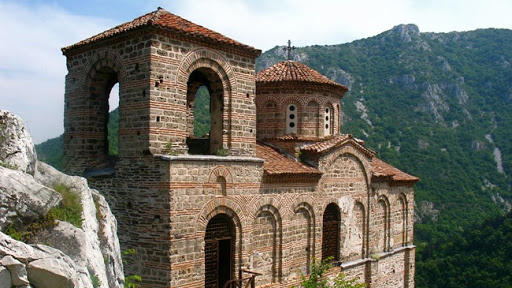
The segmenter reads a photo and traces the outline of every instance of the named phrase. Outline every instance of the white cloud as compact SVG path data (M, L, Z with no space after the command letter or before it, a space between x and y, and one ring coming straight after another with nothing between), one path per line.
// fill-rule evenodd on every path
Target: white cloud
M347 43L354 40L373 36L400 24L417 24L422 32L443 32L469 30L493 27L512 29L512 18L508 14L512 9L512 2L505 0L476 1L472 0L385 0L290 0L278 1L218 0L214 2L207 0L196 0L194 1L167 1L170 11L191 21L207 27L239 41L265 51L277 45L285 45L290 38L295 46L300 46Z
M36 144L50 137L55 137L62 133L63 129L64 78L66 74L65 58L60 51L61 47L69 45L94 34L100 32L113 25L112 21L99 18L73 15L54 5L37 5L25 6L13 3L0 3L0 38L3 42L0 46L0 109L7 109L21 116L25 121Z
M102 13L109 16L112 9L116 9L116 15L126 15L122 21L84 15L76 15L56 4L49 4L39 0L28 0L12 3L0 0L0 90L0 109L9 109L24 118L36 143L59 135L63 130L64 77L66 73L65 60L60 48L74 43L162 6L169 11L191 21L216 31L236 40L265 51L277 45L285 45L289 38L294 46L338 44L372 36L390 29L395 25L413 23L419 25L420 31L437 32L459 31L493 27L512 29L512 18L508 15L512 9L512 2L508 0L490 0L486 1L462 0L311 0L215 0L176 1L172 0L125 0L121 3L113 1L103 2L96 0L92 4L78 1L56 0L47 2L65 4L67 8L82 13ZM101 9L84 9L100 3L105 6Z

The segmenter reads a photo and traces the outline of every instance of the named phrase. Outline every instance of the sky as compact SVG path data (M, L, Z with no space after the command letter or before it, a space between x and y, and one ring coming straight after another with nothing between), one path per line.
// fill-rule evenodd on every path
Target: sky
M506 0L326 0L167 0L0 0L0 109L10 111L22 117L35 143L40 143L63 133L64 82L66 72L66 60L60 49L162 7L170 12L243 43L265 51L279 45L285 45L290 38L294 47L340 44L377 35L399 24L417 24L421 32L437 32L468 31L480 28L501 28L512 29L512 1Z

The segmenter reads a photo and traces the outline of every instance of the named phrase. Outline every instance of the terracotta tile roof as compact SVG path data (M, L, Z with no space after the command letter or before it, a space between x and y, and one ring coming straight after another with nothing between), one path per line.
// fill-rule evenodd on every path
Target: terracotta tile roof
M153 26L185 36L209 43L219 45L226 45L247 50L248 53L252 54L256 57L261 54L261 50L259 50L231 39L221 34L191 22L171 13L160 7L157 10L144 15L137 18L132 21L122 24L70 46L62 48L63 53L77 47L78 47L125 32L144 26Z
M305 164L290 158L271 147L258 142L256 149L256 156L265 160L263 167L265 174L272 175L295 174L314 174L321 175L321 173L318 169L309 166Z
M341 146L349 142L351 142L360 150L366 154L372 157L375 155L375 152L363 146L364 141L356 138L349 134L340 134L342 135L337 135L329 139L321 140L311 144L305 144L300 147L301 151L317 153L320 153L328 151Z
M407 182L416 183L419 179L419 178L406 173L387 163L376 157L372 158L372 170L374 177L391 177L391 180L395 182Z
M306 142L317 141L320 139L317 137L311 137L299 135L292 133L293 134L288 134L273 138L268 138L270 139L274 139L284 141L304 141Z
M293 82L303 82L329 85L338 88L341 92L345 92L349 89L344 86L331 80L327 77L323 75L302 63L290 60L280 62L270 67L259 72L256 77L256 83L261 83Z

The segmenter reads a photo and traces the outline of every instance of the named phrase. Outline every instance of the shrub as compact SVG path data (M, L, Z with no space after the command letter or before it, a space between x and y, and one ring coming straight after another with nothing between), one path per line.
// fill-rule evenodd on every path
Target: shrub
M142 281L142 277L139 275L129 274L131 275L125 275L125 283L124 287L127 288L137 288L139 287L139 283ZM123 264L127 265L126 264L127 262L125 258L130 256L136 254L136 250L134 249L128 249L122 252Z
M60 205L49 210L47 218L51 219L65 221L70 223L76 227L81 228L83 220L82 217L82 212L83 208L80 199L79 195L72 192L70 188L63 184L57 183L53 187L62 197L62 201Z
M90 275L91 281L93 288L97 288L101 286L101 282L98 276L96 275L92 275L91 276Z
M216 155L219 156L227 156L227 151L228 153L227 149L222 148L218 148L216 151Z
M318 263L314 257L311 266L311 273L308 277L302 274L300 287L305 288L363 288L367 285L363 283L356 283L356 279L348 280L345 279L345 275L343 273L339 273L336 278L332 282L332 284L330 284L327 278L323 277L324 272L328 270L333 267L331 263L333 257L330 257Z

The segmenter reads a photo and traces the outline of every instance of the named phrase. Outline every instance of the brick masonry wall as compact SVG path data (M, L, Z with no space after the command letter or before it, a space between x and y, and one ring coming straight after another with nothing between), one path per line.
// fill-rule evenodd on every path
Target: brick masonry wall
M217 135L222 138L224 148L229 150L229 155L248 156L253 156L255 152L256 120L255 97L255 59L219 50L213 50L197 44L174 39L171 35L153 35L151 41L150 59L151 63L150 79L152 84L150 90L150 113L149 117L150 129L149 133L150 141L150 150L154 153L161 153L167 143L172 143L176 150L184 152L187 150L185 140L188 135L187 130L187 103L187 82L192 72L198 69L206 71L214 71L221 83L223 103L223 112L222 135Z
M119 237L122 251L135 248L136 254L126 258L127 262L124 266L126 275L134 274L143 276L144 284L140 287L170 287L170 244L171 222L169 217L170 203L168 162L158 160L151 156L136 158L127 158L117 162L115 175L98 177L88 179L89 185L99 190L106 198L117 220Z
M204 285L204 237L208 221L216 215L224 213L233 218L236 233L235 270L241 268L265 274L258 278L257 286L274 287L289 287L296 284L300 275L306 272L312 257L321 258L322 216L329 202L339 205L341 214L340 253L342 263L361 261L354 269L358 272L349 277L359 277L363 275L374 283L372 287L381 287L382 283L395 283L400 276L379 282L383 276L367 268L367 261L376 261L366 257L367 225L371 231L376 230L374 215L368 215L368 201L366 185L350 185L365 178L368 172L362 167L369 167L369 159L350 146L343 148L326 156L324 176L318 185L304 184L262 184L262 163L257 160L236 160L224 157L207 156L206 160L178 157L160 160L151 157L120 161L115 179L103 178L90 182L103 191L110 191L107 197L118 219L121 239L124 248L136 247L138 259L128 266L129 271L143 275L145 287L196 287ZM409 187L391 187L387 185L373 183L374 189L394 200L393 196L413 192ZM387 262L401 261L403 266L406 261L398 256ZM385 251L370 251L374 254ZM389 227L402 227L397 224Z
M148 132L150 68L149 64L151 39L147 34L131 34L96 46L69 52L66 56L68 72L65 83L64 142L64 148L65 170L73 174L81 174L85 169L105 161L108 155L106 136L106 127L108 108L108 101L110 89L115 83L119 81L120 93L120 100L119 155L124 157L142 155L143 150L148 146Z
M323 91L319 91L303 89L295 89L288 87L283 87L282 89L274 88L258 88L258 94L256 100L258 118L257 123L258 139L262 139L278 137L286 134L286 110L289 104L294 104L297 108L298 120L297 135L309 137L324 137L324 111L326 107L339 107L339 97ZM340 129L340 120L339 109L331 109L331 113L333 120L329 123L335 126L333 128L334 133L339 133Z
M142 287L202 287L205 280L205 232L210 219L223 213L231 219L234 230L234 270L245 269L265 274L257 278L259 287L289 287L297 284L300 274L307 272L312 258L321 259L323 215L327 206L333 202L340 210L339 257L342 263L356 262L348 271L354 277L361 276L374 287L390 287L404 283L404 287L414 287L414 249L402 248L413 243L413 187L391 186L388 182L372 183L371 158L349 144L324 154L319 159L319 170L324 174L318 183L264 183L262 161L255 158L256 119L254 59L180 40L172 36L151 30L149 34L134 32L69 52L67 56L68 74L66 78L64 150L67 171L76 174L109 161L105 131L108 108L106 92L118 81L120 85L120 109L119 156L111 171L101 176L89 178L90 184L105 194L117 219L122 250L135 249L138 253L128 260L125 272L142 275ZM283 135L284 109L291 103L298 105L299 135L324 137L322 111L340 99L319 90L295 90L287 88L262 91L258 98L259 131L258 139ZM230 157L206 156L187 156L185 140L190 132L190 124L187 120L187 83L193 71L199 71L211 79L222 97L223 108L221 132L210 136L221 142ZM334 133L339 133L339 104L333 104ZM181 156L159 156L169 145Z

